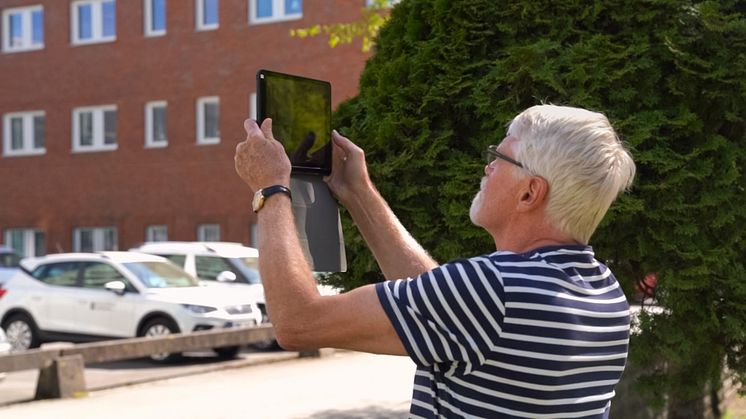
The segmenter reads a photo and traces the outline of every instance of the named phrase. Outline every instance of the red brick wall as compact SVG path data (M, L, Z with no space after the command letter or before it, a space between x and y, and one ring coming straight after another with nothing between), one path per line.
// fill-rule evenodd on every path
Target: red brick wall
M0 53L0 114L29 110L46 111L46 155L15 157L0 156L0 243L6 228L35 227L45 231L48 252L71 251L74 227L117 226L120 250L143 241L146 224L167 224L170 240L195 240L198 223L220 223L222 240L250 243L250 225L253 221L249 191L234 173L233 160L234 145L245 136L241 123L248 115L249 95L255 91L255 73L260 67L332 81L334 104L356 94L358 78L367 56L360 51L360 43L329 48L324 37L303 40L288 37L289 29L318 23L350 21L358 17L365 0L304 0L302 20L256 25L248 25L248 0L220 0L220 28L209 31L195 31L194 0L168 0L167 35L148 39L143 34L143 0L117 0L117 41L76 47L70 43L70 2L57 0L2 0L0 8L43 3L45 16L45 48L36 52ZM118 148L114 151L72 153L72 111L75 107L117 104ZM220 145L196 145L196 99L203 96L220 96ZM168 100L167 119L168 148L144 149L144 105L153 100Z

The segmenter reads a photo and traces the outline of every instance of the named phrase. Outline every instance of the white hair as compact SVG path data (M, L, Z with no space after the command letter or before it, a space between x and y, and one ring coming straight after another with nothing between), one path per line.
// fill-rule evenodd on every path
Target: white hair
M620 193L632 185L636 169L630 153L621 142L608 120L603 114L577 108L549 105L538 105L527 109L513 119L507 133L516 138L514 150L516 159L522 163L528 172L545 178L549 185L549 196L547 206L547 215L551 224L580 243L587 243L610 206Z

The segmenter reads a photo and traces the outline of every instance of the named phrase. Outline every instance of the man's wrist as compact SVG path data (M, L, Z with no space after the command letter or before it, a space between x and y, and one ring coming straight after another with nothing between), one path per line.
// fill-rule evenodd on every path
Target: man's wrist
M257 213L264 208L268 199L276 195L286 195L292 201L292 195L289 187L285 186L281 184L274 185L259 189L255 193L252 202L253 211Z

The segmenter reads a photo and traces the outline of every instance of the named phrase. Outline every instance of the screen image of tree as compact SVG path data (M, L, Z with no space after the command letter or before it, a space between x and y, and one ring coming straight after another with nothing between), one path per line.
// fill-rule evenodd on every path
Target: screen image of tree
M324 146L329 143L331 135L330 129L331 91L329 83L272 75L266 78L267 100L266 106L267 116L273 119L273 130L275 137L283 143L294 167L318 167L323 165L326 153Z

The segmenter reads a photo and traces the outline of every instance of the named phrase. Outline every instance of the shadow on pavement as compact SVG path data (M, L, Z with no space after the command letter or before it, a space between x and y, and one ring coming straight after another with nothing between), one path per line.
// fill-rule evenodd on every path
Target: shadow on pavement
M370 407L347 410L328 410L316 413L310 416L307 416L306 419L385 419L408 418L409 406L405 408L401 409L382 408L379 406L370 406Z

